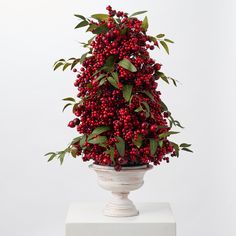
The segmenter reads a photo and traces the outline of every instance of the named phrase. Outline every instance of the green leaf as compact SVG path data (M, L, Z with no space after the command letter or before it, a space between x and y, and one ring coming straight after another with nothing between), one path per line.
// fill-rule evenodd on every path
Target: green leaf
M106 78L102 78L104 79L101 79L98 86L99 86L103 85L106 81Z
M155 37L151 36L149 36L149 39L153 42L155 43L157 40Z
M84 16L77 14L75 14L74 16L79 18L83 20L87 20L86 19Z
M73 104L69 103L67 104L63 107L62 113L63 111L64 113L64 111L67 107L72 105Z
M105 78L105 74L100 74L96 79L96 81L98 81L102 79L104 76Z
M106 20L110 17L109 16L108 14L93 14L91 17L95 19L100 21L105 20Z
M80 141L80 146L83 147L86 141L86 137L87 139L86 135L83 135Z
M161 148L163 147L163 140L160 140L158 143Z
M79 137L74 138L71 143L72 145L77 143L80 142L80 141L82 137L83 136L79 136Z
M116 136L115 138L119 141L115 143L117 149L120 155L123 157L125 153L125 142L123 138Z
M170 43L174 43L175 42L169 39L165 39L163 40Z
M146 32L148 28L149 24L148 23L148 19L146 15L143 21L141 26L144 31Z
M54 71L60 67L61 66L65 64L62 62L60 62L56 64L54 68Z
M127 33L128 29L129 28L125 27L120 30L120 35L125 35Z
M173 134L178 134L179 132L174 131L170 131L168 132L159 134L159 138L165 138Z
M193 154L193 151L189 149L184 147L184 148L181 149L181 150L189 152L192 152Z
M146 117L148 118L150 115L150 108L147 102L141 102L141 105L142 103L145 107Z
M84 20L85 21L81 21L78 25L76 25L75 29L87 26L88 25L90 24L88 22Z
M161 76L161 79L167 83L169 84L168 78L165 76Z
M159 101L160 105L161 105L162 111L168 111L168 107L166 105L163 101Z
M56 154L53 152L49 152L44 155L45 156Z
M74 147L72 148L71 148L70 152L73 157L76 158L77 150L78 149Z
M140 92L144 93L146 95L153 101L155 100L153 96L149 91L144 90Z
M167 53L168 54L169 54L169 50L168 46L164 41L160 41L161 44Z
M158 38L162 38L166 35L164 34L159 34L155 37Z
M129 16L131 17L142 14L146 13L148 11L143 10L145 11L139 11L132 14Z
M106 60L104 66L111 67L113 67L115 62L115 58L114 55L110 55Z
M86 53L84 53L81 57L79 61L81 65L83 63L88 53L87 51Z
M118 73L116 72L111 72L112 77L114 78L117 83L119 82L118 75Z
M128 103L130 99L132 93L133 85L124 85L122 91L123 92L123 96Z
M181 146L179 147L186 147L184 148L189 147L191 146L191 144L183 143L179 145Z
M125 69L126 69L132 72L136 72L137 70L135 66L127 59L122 59L124 60L121 60L118 64Z
M97 28L98 26L95 24L90 24L86 31L86 32L91 31Z
M171 142L172 145L175 151L177 157L179 157L179 145L173 142Z
M53 66L54 66L59 62L65 62L65 59L60 59L56 61Z
M119 89L118 83L117 83L113 77L108 77L107 79L112 86L118 89Z
M80 59L75 59L71 65L71 70L79 63Z
M101 126L96 128L92 131L92 133L90 134L95 135L99 135L111 129L110 127L106 126Z
M133 143L139 148L141 147L142 143L142 136L140 133L138 136L138 139L136 140L133 139Z
M155 139L151 138L150 141L150 152L152 156L154 155L157 149L157 141Z
M96 27L92 33L95 34L99 34L108 32L109 29L106 24L102 24L104 25L98 26L97 29Z
M60 161L61 166L63 163L66 152L63 151L58 157L58 158Z
M92 139L88 140L88 143L93 144L98 144L105 143L107 141L107 137L105 136L98 136Z
M49 162L55 158L56 157L56 153L52 154L48 160L48 162Z
M143 109L140 105L136 110L135 108L135 112L139 112L143 111Z
M68 97L61 100L66 101L76 102L75 101L75 99L71 97Z

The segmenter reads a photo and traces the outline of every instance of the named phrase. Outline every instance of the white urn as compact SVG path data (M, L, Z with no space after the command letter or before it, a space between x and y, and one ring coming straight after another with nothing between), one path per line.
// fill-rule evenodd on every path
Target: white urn
M111 191L112 196L108 202L105 206L103 213L107 216L118 217L126 217L135 216L139 214L139 213L132 201L128 198L129 192L140 188L144 182L144 175L148 170L152 169L152 165L147 165L128 167L124 167L119 171L115 171L113 167L91 164L89 167L97 173L99 186L106 190Z

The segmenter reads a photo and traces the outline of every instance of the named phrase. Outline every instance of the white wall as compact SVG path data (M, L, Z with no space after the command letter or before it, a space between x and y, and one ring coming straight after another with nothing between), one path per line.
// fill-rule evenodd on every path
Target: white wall
M73 86L74 74L69 72L52 72L52 62L61 57L79 56L83 51L78 42L90 37L81 30L72 30L77 21L73 16L74 13L81 13L88 16L95 12L102 12L109 3L117 9L124 9L128 12L145 9L149 11L148 15L150 22L150 34L165 33L176 42L171 48L171 55L167 56L162 52L153 54L164 64L164 70L183 83L177 89L171 86L161 85L163 97L177 118L187 127L179 137L179 141L193 142L194 154L183 153L179 159L173 159L170 164L163 164L147 174L144 187L131 195L135 201L168 201L172 203L177 222L178 236L236 236L236 230L234 226L236 216L235 169L236 165L235 148L236 135L235 122L236 118L235 103L236 97L235 88L236 82L233 69L235 62L235 41L236 35L233 12L236 4L229 0L187 0L155 0L83 1L62 1L0 0L0 137L1 156L0 169L0 235L9 236L17 235L28 236L62 236L64 232L64 220L68 206L71 201L105 201L109 194L97 187L96 177L79 158L75 160L67 160L61 168L57 162L48 164L43 156L47 151L61 149L77 134L65 126L72 116L69 112L61 113L63 103L61 99L76 93Z

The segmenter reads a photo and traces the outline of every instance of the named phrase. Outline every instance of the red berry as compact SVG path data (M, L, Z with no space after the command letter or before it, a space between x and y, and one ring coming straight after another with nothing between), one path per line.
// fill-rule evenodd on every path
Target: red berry
M74 67L73 72L77 72L77 69L75 68Z
M157 125L152 125L150 128L151 133L152 132L156 132L157 128Z
M74 128L75 127L75 123L72 121L71 120L68 124L68 125L70 128Z

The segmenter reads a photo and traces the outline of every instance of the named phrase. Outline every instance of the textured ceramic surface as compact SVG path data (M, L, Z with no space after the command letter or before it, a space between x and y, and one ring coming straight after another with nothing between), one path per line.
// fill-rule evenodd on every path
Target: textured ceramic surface
M119 217L137 216L139 213L132 201L128 197L130 191L133 191L139 188L143 185L144 181L143 182L144 175L148 170L152 169L152 165L147 165L131 167L123 167L121 171L115 171L113 167L97 165L93 164L89 166L97 173L99 186L106 190L111 191L112 195L111 199L109 201L106 205L104 211L104 215L108 216Z

